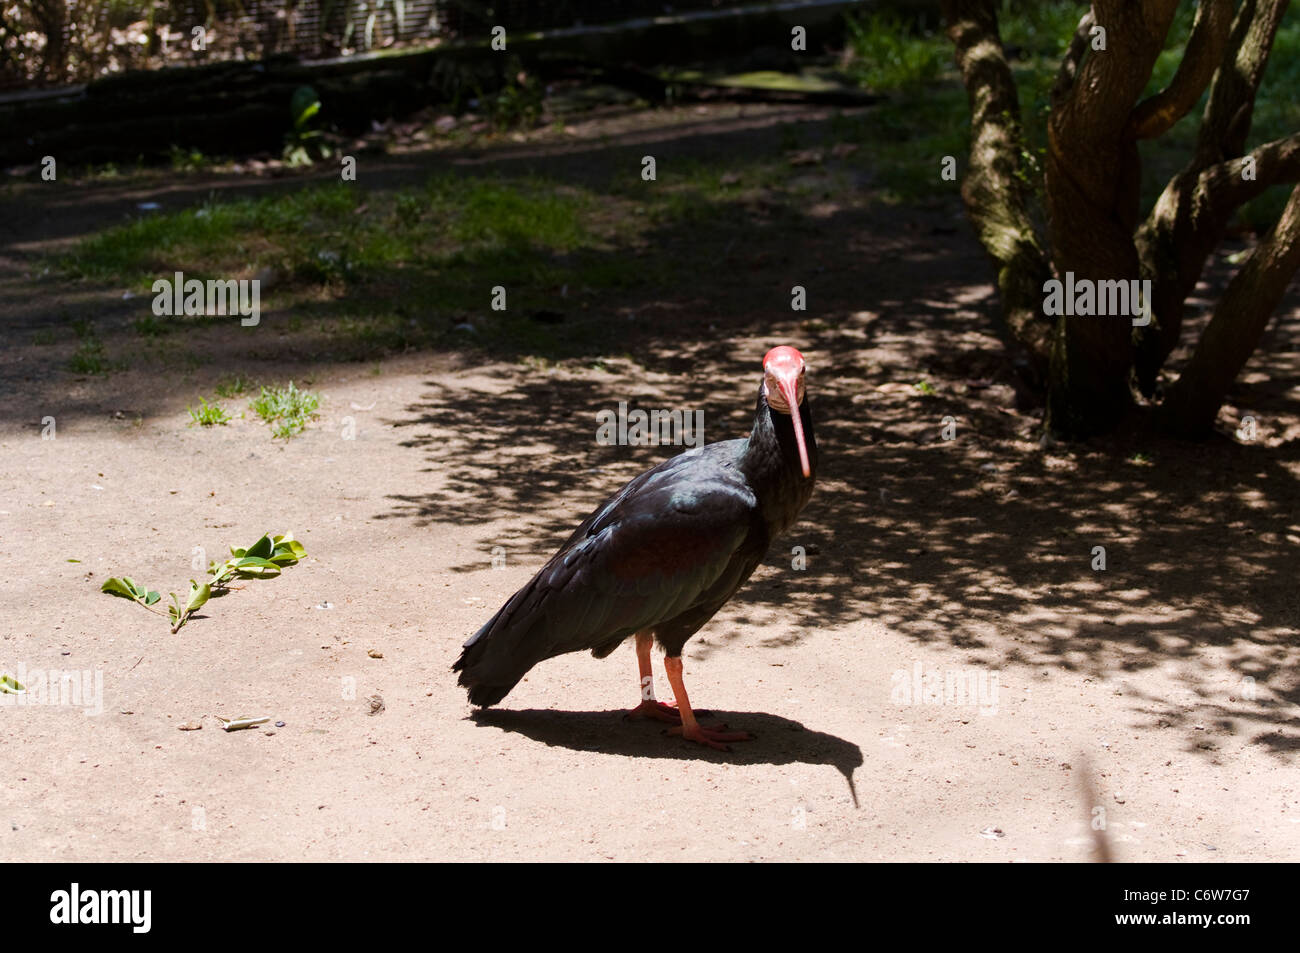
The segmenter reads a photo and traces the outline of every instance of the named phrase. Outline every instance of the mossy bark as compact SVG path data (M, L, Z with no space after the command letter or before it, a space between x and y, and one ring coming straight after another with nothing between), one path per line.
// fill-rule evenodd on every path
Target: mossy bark
M962 185L962 199L980 240L994 262L1005 330L1026 356L1036 383L1046 383L1053 321L1042 313L1043 285L1051 276L1050 261L1030 215L1028 179L1020 126L1020 108L1016 84L1000 42L995 4L964 0L944 0L943 9L947 32L955 46L957 62L968 92L972 117L972 140L968 170Z

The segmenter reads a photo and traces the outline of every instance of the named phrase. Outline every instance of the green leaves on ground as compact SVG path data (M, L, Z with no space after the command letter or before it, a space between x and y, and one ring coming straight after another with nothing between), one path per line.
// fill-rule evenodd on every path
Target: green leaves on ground
M322 131L314 126L323 106L316 91L311 86L301 86L296 89L291 97L290 112L292 123L290 131L286 134L283 158L289 167L309 166L319 159L329 158L332 154L332 149L323 137Z
M221 563L214 561L209 565L209 574L203 584L190 579L190 588L184 600L175 592L169 594L172 603L167 610L174 634L214 595L226 592L232 579L277 576L284 567L293 565L306 555L305 547L290 534L278 535L266 534L248 548L231 547L232 556ZM129 577L106 579L100 591L131 599L151 611L160 612L152 606L161 599L159 593L137 584Z
M2 673L0 676L0 694L25 694L26 690L24 686L15 678L7 673Z
M256 559L266 560L278 566L294 564L297 560L306 555L304 545L293 539L291 534L273 536L265 535L249 549L232 549L232 555L237 558Z
M138 585L129 577L118 578L110 577L101 585L101 591L119 595L134 600L147 607L152 605L161 599L159 593Z
M175 633L188 619L190 615L206 603L212 594L212 586L211 582L201 585L190 579L190 590L186 601L183 606L176 593L169 593L173 604L167 608L172 624L172 632Z

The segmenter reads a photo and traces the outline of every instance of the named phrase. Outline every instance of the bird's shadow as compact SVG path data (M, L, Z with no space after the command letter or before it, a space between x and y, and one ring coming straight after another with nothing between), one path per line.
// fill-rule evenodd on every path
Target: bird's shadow
M626 720L621 711L571 711L544 709L509 710L480 709L467 716L476 724L522 734L546 745L613 755L714 761L736 764L823 764L835 767L844 777L856 808L858 802L852 772L865 761L860 747L837 736L808 729L799 722L761 712L735 712L712 710L700 717L705 727L726 723L732 731L744 730L753 736L752 740L733 743L730 752L722 752L666 735L665 725L655 722Z

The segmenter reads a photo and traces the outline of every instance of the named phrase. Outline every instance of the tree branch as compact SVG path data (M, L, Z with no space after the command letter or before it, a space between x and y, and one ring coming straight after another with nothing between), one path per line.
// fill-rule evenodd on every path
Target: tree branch
M1085 57L1078 64L1073 88L1087 90L1090 95L1073 95L1054 105L1052 113L1058 127L1071 126L1087 130L1099 138L1112 139L1123 129L1136 102L1149 79L1151 70L1167 35L1177 6L1177 0L1149 0L1139 5L1126 0L1095 0L1091 11L1096 25L1105 29L1106 49L1104 53ZM1081 41L1090 49L1089 25L1081 37L1078 29L1070 48L1073 52Z
M1029 193L1025 186L1019 99L1015 79L1003 53L994 0L944 0L942 6L948 35L954 44L957 62L968 93L972 117L970 167L961 189L969 218L995 264L1004 320L1013 338L1026 350L1032 367L1040 381L1045 378L1052 321L1042 313L1043 283L1051 277L1049 260L1035 230L1029 208Z
M1205 0L1199 5L1183 55L1175 75L1167 87L1138 104L1133 111L1128 122L1128 134L1137 139L1155 138L1162 135L1193 108L1210 82L1222 59L1228 41L1234 13L1232 0Z
M1140 390L1148 396L1154 394L1158 372L1179 340L1185 299L1200 278L1206 258L1221 240L1232 212L1268 185L1289 180L1288 139L1256 149L1257 163L1266 160L1277 171L1261 170L1256 182L1244 181L1234 160L1244 152L1255 98L1278 26L1290 0L1243 0L1232 25L1223 59L1214 77L1198 136L1197 151L1186 167L1171 179L1137 233L1136 240L1142 264L1142 277L1153 280L1154 302L1151 323L1135 332L1135 375ZM1202 174L1216 168L1207 178Z
M1241 154L1249 132L1255 99L1280 22L1289 4L1289 0L1243 0L1232 25L1226 54L1214 77L1199 133L1195 167L1199 169Z
M1296 186L1277 224L1254 250L1230 282L1183 373L1174 384L1160 410L1161 422L1174 431L1192 437L1209 431L1230 385L1257 347L1293 276L1300 267L1300 186Z
M1267 189L1278 184L1300 182L1300 132L1262 145L1243 158L1230 159L1204 169L1199 175L1196 192L1203 210L1226 221L1237 208L1261 194ZM1255 177L1247 180L1243 174L1248 159L1254 159Z

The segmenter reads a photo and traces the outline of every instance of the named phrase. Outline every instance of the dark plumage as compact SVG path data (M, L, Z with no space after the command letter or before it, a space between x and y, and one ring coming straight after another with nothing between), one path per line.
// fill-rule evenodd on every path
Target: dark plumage
M685 642L717 612L750 576L776 536L789 527L812 494L817 454L809 403L802 393L803 358L794 348L782 347L768 353L751 435L679 454L635 478L588 517L540 571L470 638L454 668L474 705L489 706L500 702L532 667L544 659L585 648L601 659L628 637L637 634L644 686L649 676L649 633L662 645L684 725L690 710L679 687L681 653ZM781 410L802 399L798 411L806 454L805 468L793 418ZM667 706L654 705L652 691L642 706L651 717L665 716ZM675 711L661 720L677 721Z

